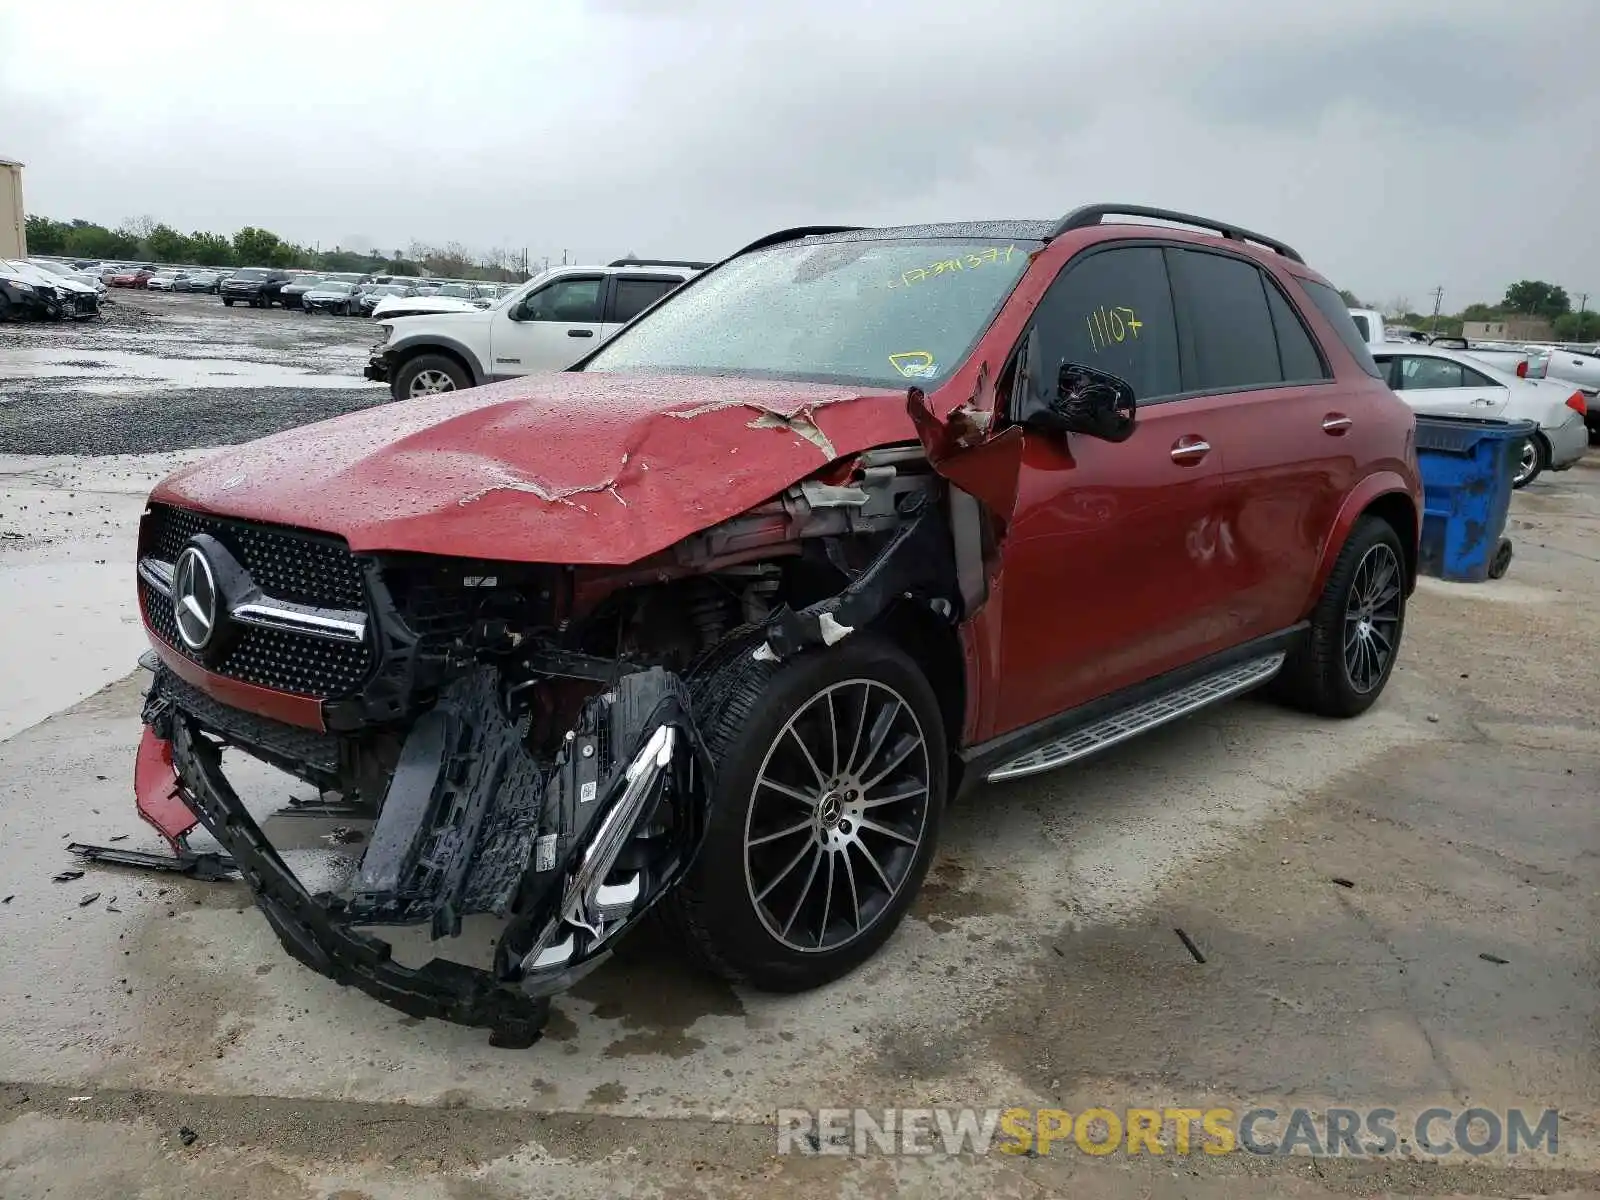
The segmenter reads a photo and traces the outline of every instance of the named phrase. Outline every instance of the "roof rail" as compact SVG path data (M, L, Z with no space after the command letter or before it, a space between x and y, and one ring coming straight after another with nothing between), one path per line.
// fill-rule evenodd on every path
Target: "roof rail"
M711 263L680 260L666 260L625 257L610 262L608 266L613 268L635 266L654 266L677 267L701 270L710 267Z
M1182 212L1138 205L1094 204L1078 208L1064 216L1051 233L1050 240L1070 231L1100 225L1107 216L1131 216L1164 221L1191 226L1215 232L1232 241L1251 241L1267 247L1296 262L1303 264L1305 260L1296 250L1281 241L1226 223Z

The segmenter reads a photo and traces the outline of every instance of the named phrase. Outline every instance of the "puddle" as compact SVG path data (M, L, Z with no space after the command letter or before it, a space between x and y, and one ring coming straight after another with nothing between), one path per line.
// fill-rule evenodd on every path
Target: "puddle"
M128 351L97 350L93 358L83 358L48 347L10 349L5 358L4 374L7 381L38 380L84 380L73 390L100 395L115 395L180 388L270 387L347 389L382 387L353 374L325 373L302 367L255 362L240 358L172 358Z

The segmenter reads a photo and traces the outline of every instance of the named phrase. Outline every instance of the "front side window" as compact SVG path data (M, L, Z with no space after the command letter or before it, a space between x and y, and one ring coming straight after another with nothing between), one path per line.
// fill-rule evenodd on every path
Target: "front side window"
M1400 373L1395 385L1397 390L1427 390L1466 387L1462 365L1449 360L1416 356L1405 356L1400 359Z
M1054 392L1063 363L1084 365L1119 376L1131 385L1140 403L1181 391L1177 337L1171 295L1162 249L1143 246L1101 250L1072 261L1050 287L1036 309L1029 346L1028 381L1038 403Z
M1038 243L975 238L842 238L809 239L773 246L739 256L685 286L598 351L583 369L594 371L643 371L798 379L885 387L930 386L953 372L969 354L1023 274Z
M603 277L570 277L557 280L527 296L520 306L520 319L528 321L542 321L568 323L600 323Z

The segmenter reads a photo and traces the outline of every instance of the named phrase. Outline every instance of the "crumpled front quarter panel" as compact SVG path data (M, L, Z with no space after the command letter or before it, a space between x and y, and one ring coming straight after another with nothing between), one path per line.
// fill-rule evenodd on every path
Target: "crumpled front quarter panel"
M697 377L564 373L379 406L228 450L171 477L156 489L151 500L236 517L336 533L356 551L383 550L583 565L620 565L633 562L759 503L841 455L916 437L900 392L819 384Z

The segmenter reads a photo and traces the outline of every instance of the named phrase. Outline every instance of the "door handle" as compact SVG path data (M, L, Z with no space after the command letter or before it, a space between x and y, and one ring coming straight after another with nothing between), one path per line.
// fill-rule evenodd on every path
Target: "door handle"
M1494 403L1493 399L1480 397L1474 399L1470 402L1475 406L1492 407Z
M1194 435L1184 435L1173 445L1170 454L1173 461L1181 465L1193 465L1202 460L1211 450L1210 443Z
M593 330L587 329L569 329L566 336L577 338L584 338L594 336Z
M1353 424L1352 419L1345 414L1334 412L1326 415L1323 420L1321 426L1324 431L1335 436L1342 436Z

